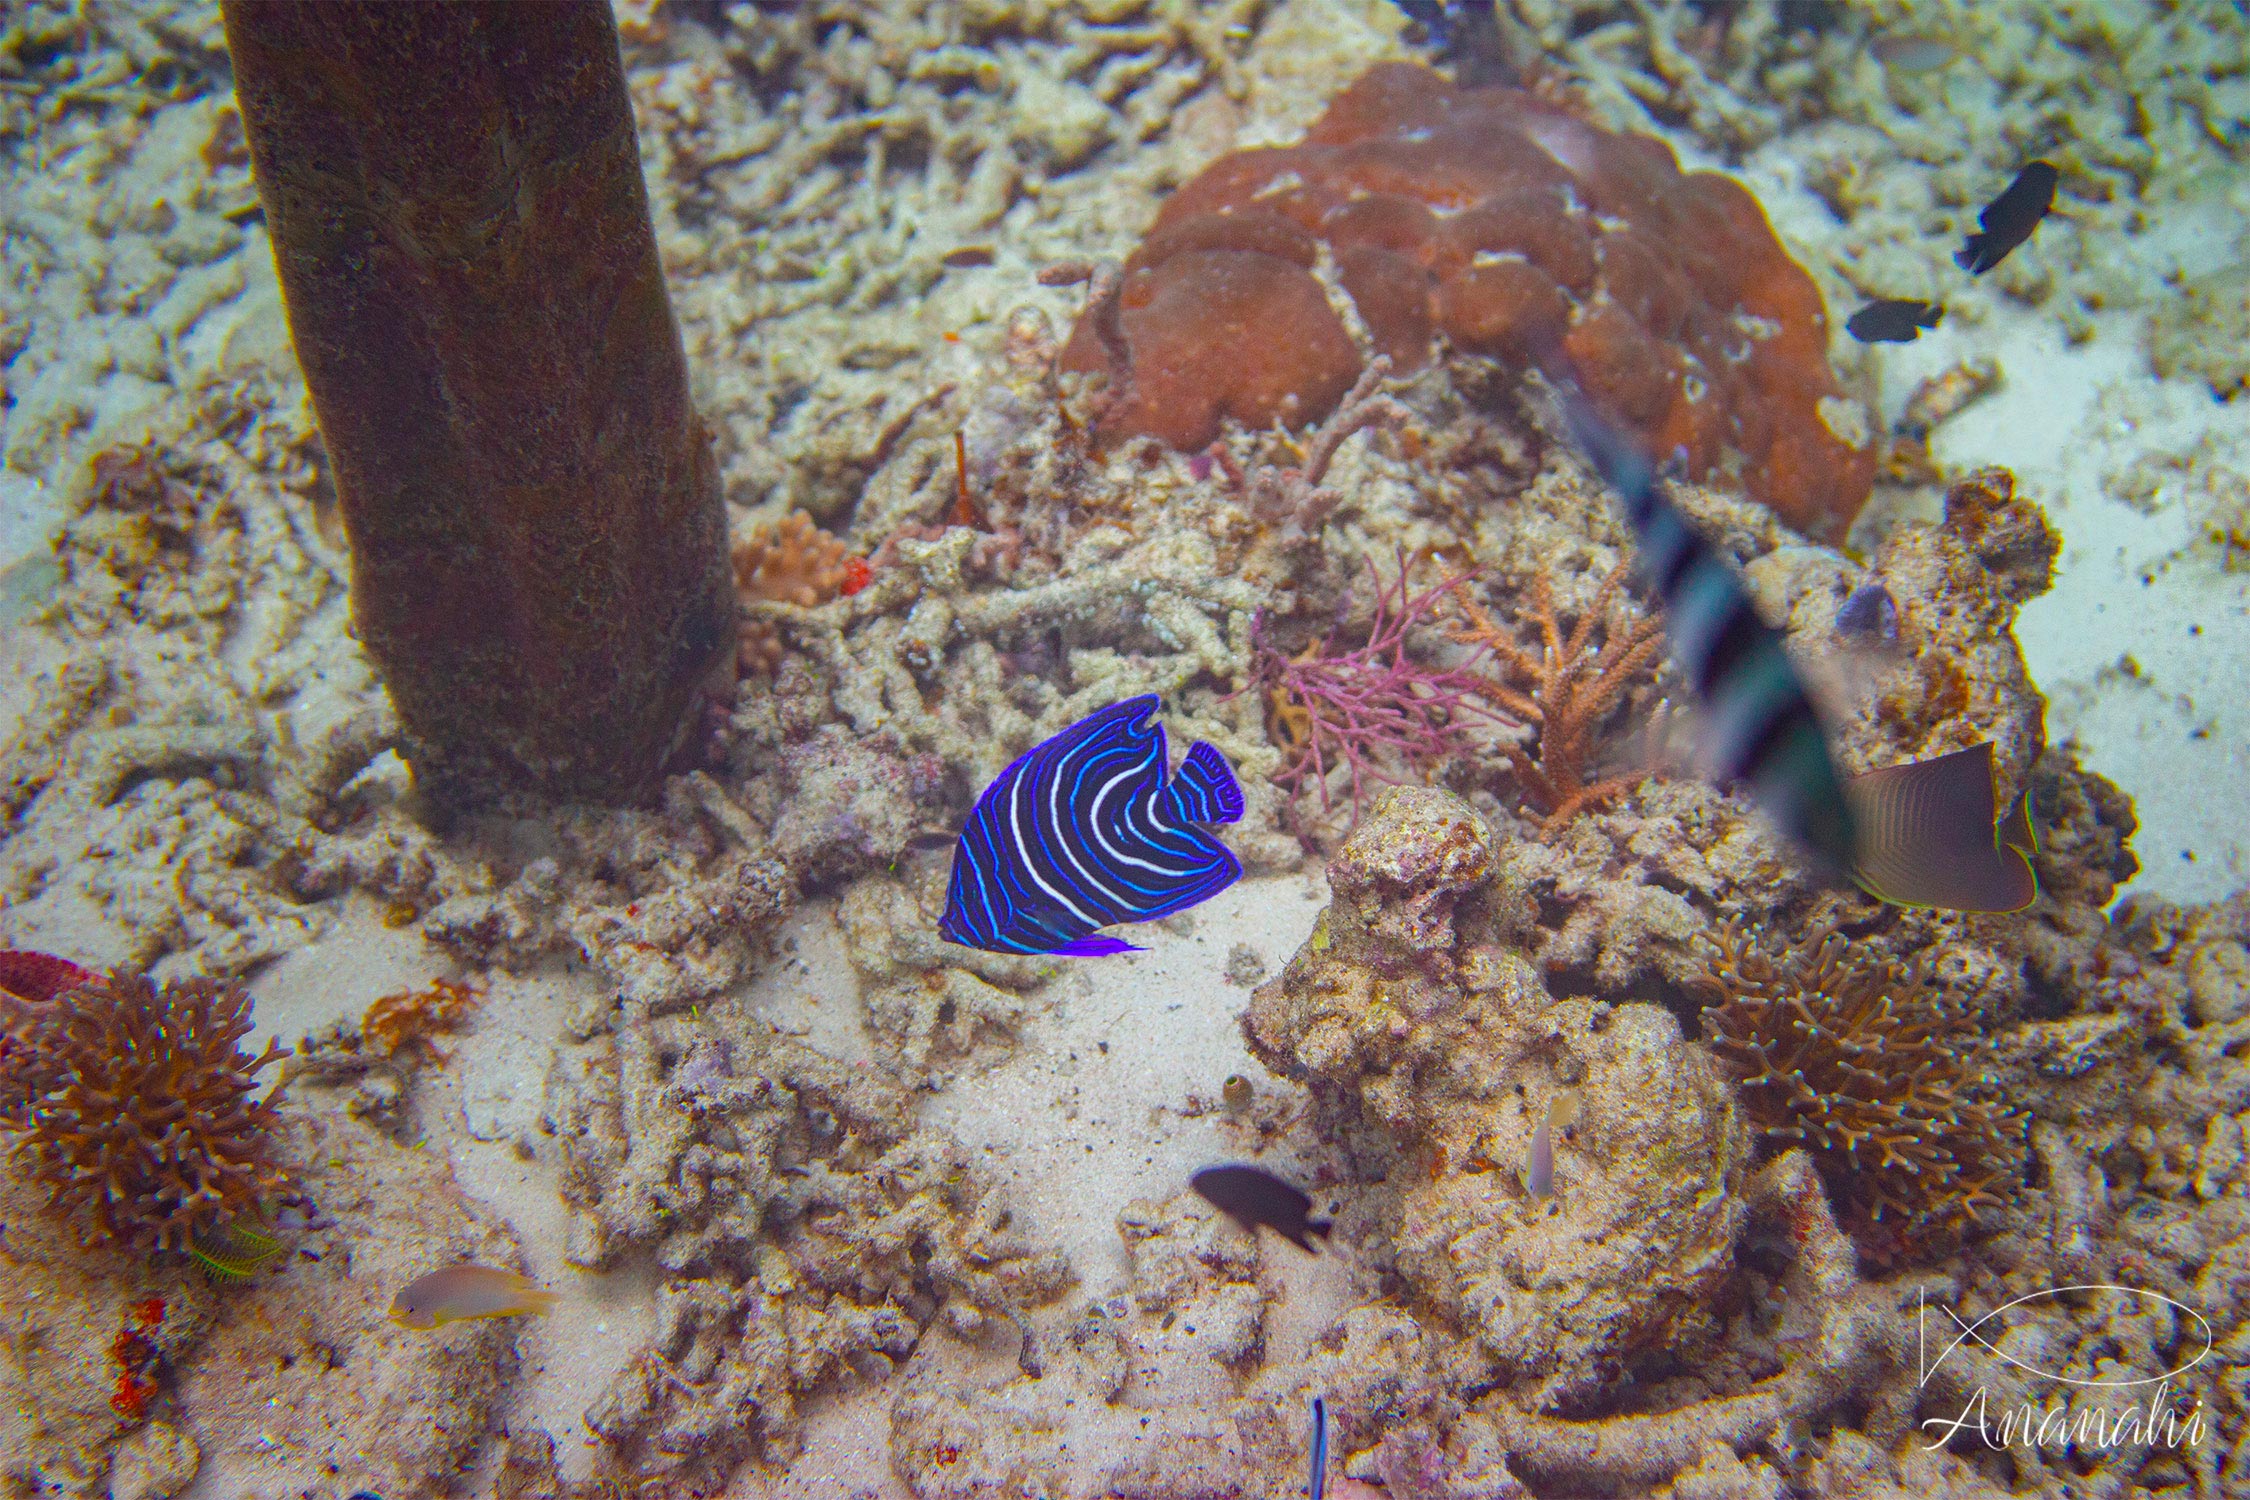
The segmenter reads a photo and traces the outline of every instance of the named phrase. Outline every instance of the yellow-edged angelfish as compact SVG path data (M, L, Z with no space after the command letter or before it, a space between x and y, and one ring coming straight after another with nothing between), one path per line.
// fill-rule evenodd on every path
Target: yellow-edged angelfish
M547 1313L558 1298L556 1294L539 1288L530 1278L516 1272L465 1263L429 1273L417 1278L398 1294L390 1310L391 1317L403 1327L429 1330L455 1321Z
M2039 849L2031 821L2028 792L1998 821L1993 746L1987 742L1960 751L1884 768L1848 779L1845 790L1857 839L1851 873L1857 883L1883 901L1904 906L1990 913L2017 912L2031 905L2039 893L2033 861Z

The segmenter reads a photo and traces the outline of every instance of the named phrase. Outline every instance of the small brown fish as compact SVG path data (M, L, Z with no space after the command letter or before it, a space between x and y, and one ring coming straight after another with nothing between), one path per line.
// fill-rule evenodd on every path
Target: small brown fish
M1331 1221L1311 1219L1312 1200L1304 1191L1258 1167L1244 1165L1223 1165L1200 1170L1191 1176L1191 1188L1253 1235L1261 1223L1309 1253L1318 1253L1309 1236L1331 1234Z
M1943 318L1944 308L1940 305L1912 299L1879 299L1858 310L1846 322L1847 331L1857 340L1864 343L1911 343L1923 330L1935 328Z
M396 1322L408 1328L429 1329L464 1320L548 1313L558 1296L542 1289L520 1273L464 1263L418 1277L398 1294L389 1313Z
M1979 213L1980 233L1969 234L1963 248L1955 254L1956 263L1974 275L1981 275L1998 265L2014 249L2029 240L2038 224L2052 209L2060 172L2051 164L2040 159L2025 166L2006 189Z

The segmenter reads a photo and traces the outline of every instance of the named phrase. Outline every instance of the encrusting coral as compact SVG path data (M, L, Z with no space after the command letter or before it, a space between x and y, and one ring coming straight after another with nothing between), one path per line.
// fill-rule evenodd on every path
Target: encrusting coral
M1455 638L1485 650L1509 680L1480 683L1478 690L1521 721L1537 726L1537 754L1518 744L1504 750L1524 791L1542 815L1542 832L1550 831L1578 813L1611 801L1644 777L1645 772L1593 775L1598 737L1629 694L1652 678L1663 649L1662 622L1644 612L1623 616L1613 606L1625 569L1622 565L1608 575L1565 636L1553 602L1551 586L1544 572L1532 576L1523 610L1539 635L1537 655L1522 642L1519 628L1502 627L1470 594L1452 600L1466 622ZM1589 650L1597 629L1602 637L1599 649Z
M866 563L853 557L843 542L818 526L804 512L791 512L779 521L761 527L732 548L731 560L736 589L746 603L775 602L810 609L851 591L854 578L864 581ZM746 611L740 626L740 664L744 670L771 673L779 664L784 645L775 622Z
M1840 1215L1867 1251L1887 1260L1903 1245L1959 1229L2002 1201L1995 1185L2021 1169L2025 1118L1999 1097L1992 1043L1976 997L1935 981L1919 955L1905 961L1861 952L1842 933L1829 928L1776 952L1727 927L1711 953L1700 1018L1706 1042L1739 1071L1749 1111L1768 1139L1804 1145L1839 1199Z
M1459 350L1574 379L1623 422L1645 451L1682 455L1690 477L1724 474L1808 534L1839 537L1871 491L1876 457L1865 415L1846 400L1828 364L1826 307L1814 282L1780 245L1748 192L1716 173L1680 173L1670 148L1647 136L1613 134L1520 89L1461 89L1423 67L1385 62L1343 91L1297 147L1243 149L1222 157L1168 200L1111 297L1092 306L1063 352L1064 369L1109 372L1121 392L1102 416L1108 435L1149 435L1191 452L1211 442L1227 417L1250 427L1318 422L1354 387L1363 358L1319 271L1331 261L1337 302L1354 309L1369 347L1405 372L1423 367L1440 332ZM1131 357L1116 370L1119 338Z
M115 1243L137 1252L187 1252L195 1240L286 1196L291 1182L273 1143L279 1087L254 1100L258 1073L284 1055L273 1042L255 1058L236 1046L252 1028L249 997L237 986L199 979L163 984L122 971L95 978L41 1002L8 997L7 1049L0 1056L0 1128L17 1134L13 1153L20 1169L41 1183L86 1244Z

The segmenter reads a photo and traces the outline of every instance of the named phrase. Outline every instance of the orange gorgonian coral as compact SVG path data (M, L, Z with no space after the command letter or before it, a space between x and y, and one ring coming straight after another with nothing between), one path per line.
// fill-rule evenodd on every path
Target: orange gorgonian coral
M145 977L118 971L37 1003L10 998L8 1032L15 1045L0 1062L0 1128L15 1133L15 1165L49 1190L50 1202L78 1224L82 1244L116 1243L138 1252L187 1251L192 1241L289 1194L289 1175L274 1157L278 1086L257 1100L258 1072L284 1055L272 1042L254 1059L237 1045L252 1028L249 996L238 986L197 979L158 987Z
M1990 1034L1973 997L1954 994L1932 980L1923 964L1855 954L1850 940L1829 927L1780 952L1768 950L1731 928L1724 932L1697 987L1707 999L1700 1018L1705 1039L1738 1073L1751 1117L1769 1139L1806 1148L1864 1252L1885 1261L1921 1242L1964 1228L1982 1208L1997 1206L2023 1162L2026 1119L1997 1095Z

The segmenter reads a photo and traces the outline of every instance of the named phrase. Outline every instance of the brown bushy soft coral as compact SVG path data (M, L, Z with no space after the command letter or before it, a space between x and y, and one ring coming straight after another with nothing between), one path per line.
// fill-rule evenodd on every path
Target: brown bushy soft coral
M836 599L846 580L851 559L844 542L819 527L803 512L792 512L778 522L763 526L732 549L732 564L737 590L743 600L781 602L809 609ZM784 646L773 621L746 614L741 624L740 659L742 670L770 673L778 667Z
M201 979L157 986L145 977L117 971L42 1002L8 1001L9 1050L0 1062L0 1128L15 1133L15 1166L50 1190L50 1202L76 1223L85 1245L113 1242L137 1252L178 1251L288 1192L290 1178L273 1153L279 1087L254 1100L258 1072L284 1055L272 1042L254 1059L236 1045L252 1028L249 996L239 987Z
M1883 1260L1966 1226L1982 1208L1998 1206L2022 1163L2025 1117L1997 1096L1989 1029L1973 997L1955 994L1933 981L1919 958L1906 962L1870 954L1830 927L1780 951L1767 949L1732 928L1725 929L1698 988L1707 999L1700 1020L1708 1044L1737 1070L1751 1117L1771 1141L1804 1146L1811 1153L1862 1250Z
M1454 638L1489 651L1505 680L1479 680L1478 690L1513 716L1538 728L1536 757L1528 747L1510 746L1505 749L1525 796L1543 816L1540 831L1544 837L1579 813L1607 803L1647 777L1644 769L1603 776L1594 775L1600 734L1631 692L1651 682L1664 645L1661 622L1644 613L1613 609L1624 570L1621 565L1605 579L1566 634L1554 607L1550 585L1543 573L1531 579L1524 608L1511 626L1502 626L1466 593L1454 600L1466 623ZM1537 652L1521 638L1527 624L1538 635Z

